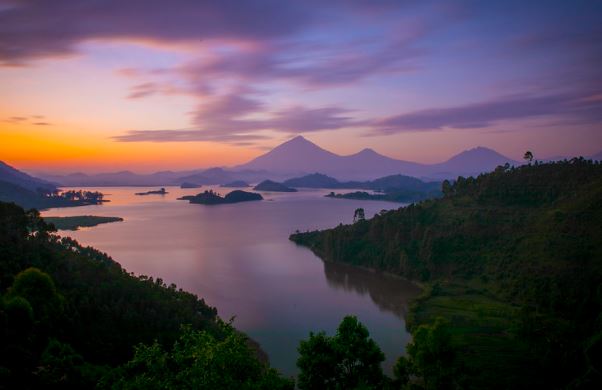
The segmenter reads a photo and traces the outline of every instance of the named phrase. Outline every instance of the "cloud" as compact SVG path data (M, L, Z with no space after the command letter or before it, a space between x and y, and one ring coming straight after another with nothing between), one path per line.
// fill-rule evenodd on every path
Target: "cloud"
M130 94L126 97L129 99L137 99L149 96L154 94L158 92L158 88L156 84L148 82L148 83L139 84L134 86L130 88Z
M251 40L272 38L285 36L297 31L311 20L311 8L302 3L284 2L277 0L245 1L229 0L213 1L175 0L168 3L158 0L133 0L129 1L107 0L56 0L52 1L31 1L11 3L9 7L0 8L0 63L7 65L21 65L32 59L66 55L75 53L77 44L91 39L144 39L162 42L185 41L197 41L210 38Z
M214 134L197 130L180 129L178 130L132 130L123 135L113 137L113 139L119 142L189 142L208 141L223 142L248 145L253 143L248 141L256 141L268 139L268 137L255 134Z
M421 29L417 31L409 31L394 39L385 41L379 37L366 40L361 40L339 43L335 45L320 44L312 42L290 42L258 45L250 48L234 48L226 52L213 53L177 70L186 77L199 83L210 83L217 79L228 78L249 81L268 81L279 80L290 81L307 86L318 87L342 85L351 83L377 74L413 71L419 66L413 61L425 55L425 51L415 47L416 42L424 33Z
M268 137L256 133L268 130L278 132L292 134L331 130L360 126L367 122L354 119L350 114L354 111L337 107L329 107L311 108L296 106L281 110L271 112L266 110L266 106L254 97L254 91L248 90L239 90L223 96L215 97L211 100L200 105L193 114L193 121L194 129L172 130L133 130L112 139L121 142L170 142L215 141L238 144L247 143L268 139Z
M507 120L516 120L547 116L556 116L573 117L583 122L602 122L602 102L592 98L597 95L556 94L544 96L516 95L485 102L447 108L438 108L426 109L389 117L372 122L373 133L380 134L391 134L405 132L439 130L445 128L463 129L488 127L497 122Z
M15 124L29 123L33 125L40 126L50 126L51 123L39 120L46 118L42 115L31 115L27 116L13 116L8 118L3 121L5 122Z

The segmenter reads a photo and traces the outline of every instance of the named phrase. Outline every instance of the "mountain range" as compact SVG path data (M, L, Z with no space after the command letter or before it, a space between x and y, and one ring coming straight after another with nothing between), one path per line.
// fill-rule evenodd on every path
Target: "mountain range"
M461 175L466 176L476 175L493 170L496 166L506 164L517 165L521 164L491 149L480 147L465 151L444 162L436 164L426 164L394 159L380 154L371 149L364 149L358 153L346 156L337 155L318 146L301 136L297 136L245 164L235 167L235 169L260 170L284 174L305 174L318 172L335 177L340 180L369 180L379 177L397 174L433 179L454 178Z
M184 171L165 171L148 174L137 174L129 171L95 174L76 173L65 175L39 174L40 177L63 186L142 186L179 185L185 182L206 185L223 184L237 180L253 183L268 179L280 181L319 172L343 181L357 180L362 181L371 180L381 177L400 174L420 178L427 181L432 180L453 179L459 176L475 176L481 173L488 172L505 163L516 166L523 164L484 146L464 151L441 163L427 164L395 159L382 155L371 149L366 149L351 155L339 155L324 149L300 135L283 143L266 153L244 164L227 168L222 167ZM592 158L601 159L600 152Z

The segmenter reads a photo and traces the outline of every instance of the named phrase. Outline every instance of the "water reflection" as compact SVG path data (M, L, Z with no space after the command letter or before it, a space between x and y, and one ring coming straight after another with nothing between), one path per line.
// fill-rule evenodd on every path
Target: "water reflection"
M409 301L421 292L419 287L404 280L390 275L350 266L345 264L329 262L324 262L324 272L327 279L328 285L334 288L370 296L371 300L383 311L392 313L401 318L405 318Z

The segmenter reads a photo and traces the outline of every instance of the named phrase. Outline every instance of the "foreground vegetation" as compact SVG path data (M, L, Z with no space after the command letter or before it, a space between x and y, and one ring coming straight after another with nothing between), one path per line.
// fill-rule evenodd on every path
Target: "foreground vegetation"
M119 222L123 221L123 218L117 217L94 216L86 215L81 216L57 217L44 217L44 221L49 224L52 224L56 229L61 230L76 230L81 227L91 227L99 225L104 223Z
M602 378L602 166L589 160L574 159L557 163L528 165L518 168L500 167L494 172L474 178L459 178L455 183L443 182L443 199L428 200L394 211L381 213L370 220L358 219L357 223L323 231L294 234L290 239L310 248L325 260L349 263L383 270L425 283L429 288L411 309L408 324L415 338L420 327L433 324L439 316L449 322L451 346L458 349L466 379L461 388L562 388L578 388L599 385Z
M83 247L72 239L56 235L35 209L27 212L13 203L0 203L0 388L163 388L234 388L251 389L292 388L292 382L279 376L265 364L248 339L218 318L216 310L194 295L150 277L130 274L105 254L89 247Z

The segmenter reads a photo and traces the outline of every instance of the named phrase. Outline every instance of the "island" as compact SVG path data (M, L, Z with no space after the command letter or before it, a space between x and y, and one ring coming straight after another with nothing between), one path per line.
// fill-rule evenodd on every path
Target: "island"
M240 180L237 180L227 183L221 185L221 187L230 188L243 188L250 187L250 186L247 182Z
M188 200L190 203L210 205L239 203L242 202L263 200L263 198L260 194L239 190L235 190L227 194L223 197L217 193L211 190L208 190L196 195L179 197L178 200Z
M297 189L292 188L288 187L281 183L276 182L269 180L264 180L252 189L259 191L282 192L297 192Z
M56 229L61 230L77 230L81 227L92 227L101 224L115 222L122 222L124 218L116 217L96 216L86 215L81 216L57 217L44 217L44 220L48 223L54 225Z
M160 195L164 195L168 193L165 189L166 188L162 188L158 190L151 190L151 191L135 193L135 195L139 195L139 196L156 194Z
M189 182L183 182L182 184L181 182L180 188L185 189L196 188L200 188L201 186L201 185Z
M402 203L409 203L427 199L432 196L426 193L413 191L396 191L384 193L377 193L375 194L364 191L353 191L355 192L343 193L339 193L331 192L324 197L342 199L365 200L371 200L386 201Z

